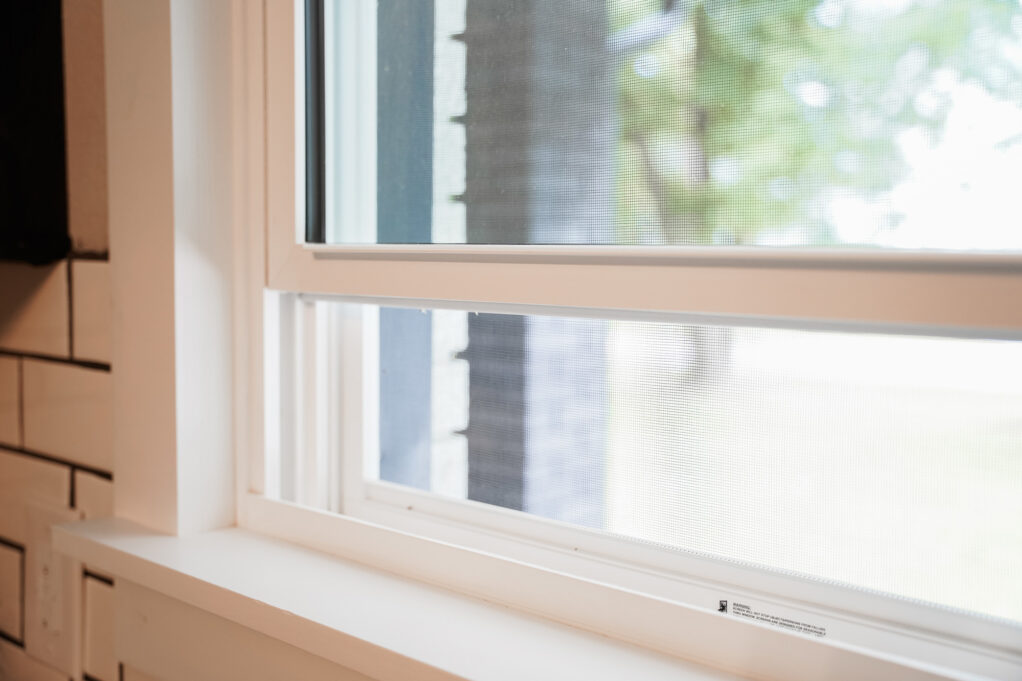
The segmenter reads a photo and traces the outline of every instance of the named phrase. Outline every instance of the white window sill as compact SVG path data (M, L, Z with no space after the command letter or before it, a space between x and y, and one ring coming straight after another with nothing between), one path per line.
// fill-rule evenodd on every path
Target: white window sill
M159 534L128 521L103 518L53 528L54 548L100 570L156 591L382 681L395 681L461 678L475 681L541 679L600 681L627 677L647 680L696 681L740 678L594 634L237 528L180 537Z

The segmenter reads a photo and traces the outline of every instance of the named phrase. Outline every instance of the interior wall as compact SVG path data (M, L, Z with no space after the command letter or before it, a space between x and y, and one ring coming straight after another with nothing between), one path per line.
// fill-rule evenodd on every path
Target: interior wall
M0 681L245 681L289 678L362 680L367 678L239 626L52 553L49 529L55 523L113 515L114 486L112 364L113 311L111 297L103 0L59 0L62 6L67 142L68 215L73 252L65 260L43 267L0 261Z
M73 252L67 259L42 267L0 262L0 679L24 681L77 678L118 681L121 672L113 648L113 580L84 566L69 563L50 552L48 526L54 522L113 514L113 483L111 379L111 313L107 231L106 148L102 0L62 0L67 146L68 214Z

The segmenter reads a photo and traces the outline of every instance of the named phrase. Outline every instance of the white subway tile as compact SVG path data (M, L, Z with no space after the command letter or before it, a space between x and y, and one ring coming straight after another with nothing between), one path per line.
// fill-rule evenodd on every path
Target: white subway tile
M67 357L69 353L69 326L67 264L65 260L54 265L39 267L17 263L0 263L0 324L0 349Z
M23 545L27 542L26 509L28 504L44 505L59 508L66 508L69 502L70 486L70 469L66 466L7 451L0 448L0 536Z
M112 386L110 372L61 363L24 359L23 364L23 411L25 448L52 455L106 471L112 471Z
M83 664L83 671L90 676L105 681L117 681L117 661L114 650L114 606L113 587L98 580L86 576L84 585Z
M108 262L89 260L73 260L71 264L72 284L73 356L78 359L109 363L111 359L111 336L112 314L109 266Z
M75 490L75 507L84 514L84 518L98 518L111 517L113 513L113 482L84 471L79 470L74 472Z
M15 681L69 681L66 675L32 658L21 648L0 638L0 679Z
M0 356L0 443L19 446L19 409L18 358Z
M23 567L22 558L22 551L5 545L0 545L0 631L12 637L20 639L22 627L22 571Z

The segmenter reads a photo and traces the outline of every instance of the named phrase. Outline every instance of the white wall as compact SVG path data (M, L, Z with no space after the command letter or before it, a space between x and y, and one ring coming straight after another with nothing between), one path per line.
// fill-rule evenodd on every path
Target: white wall
M110 216L104 38L103 0L62 0L66 89L69 220L73 252L67 259L45 267L0 262L0 681L176 681L267 680L285 678L361 680L363 676L238 625L55 555L50 548L49 525L79 518L110 516L114 510L115 448L112 352L113 318L112 292L110 262Z
M111 315L107 226L105 107L101 0L63 0L63 15L69 219L73 248L70 258L42 267L0 262L0 679L24 681L78 678L80 673L102 681L117 681L119 673L113 650L113 581L54 556L49 547L48 524L57 520L110 515L113 507L111 368Z

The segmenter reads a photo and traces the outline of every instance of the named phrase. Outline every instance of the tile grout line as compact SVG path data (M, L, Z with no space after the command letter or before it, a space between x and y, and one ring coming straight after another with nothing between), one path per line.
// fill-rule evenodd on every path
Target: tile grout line
M20 640L13 635L0 630L0 639L6 640L14 645L24 648L25 631L25 622L26 590L25 586L26 578L26 552L24 546L15 542L0 537L0 544L19 551L19 565L20 569L19 580L19 632Z
M19 447L13 447L9 445L0 444L0 452L17 454L44 461L69 467L72 471L77 470L83 471L109 481L113 481L113 473L108 471L79 463L59 457Z
M72 271L74 255L70 253L67 258L67 279L68 331L68 355L71 360L74 360L74 322L73 299L73 280Z
M113 579L96 573L91 571L87 568L83 566L82 573L83 578L98 581L112 587L114 586L114 581Z
M18 445L23 448L25 444L25 427L24 390L24 361L22 357L17 357L18 383L17 389L18 393Z
M0 537L0 545L6 546L19 552L19 566L20 570L19 579L19 632L20 640L16 639L13 634L8 634L0 630L0 638L24 648L25 632L26 582L26 551L24 546L12 541Z
M96 477L104 480L111 481L112 479L112 472L103 471L98 469L83 468L81 464L70 464L75 468L75 472Z
M19 640L16 637L1 630L0 631L0 639L4 640L11 644L24 649L24 645L23 640ZM22 622L22 629L24 626L24 622Z
M0 535L0 546L4 546L22 552L26 551L24 545L20 543L6 538Z
M4 356L63 364L84 368L109 372L112 366L108 363L90 360L76 359L72 359L36 353L14 351L10 350L0 349L0 356Z
M21 569L20 576L20 638L22 642L25 640L26 600L26 578L27 562L25 549L22 549L20 559L20 565Z

